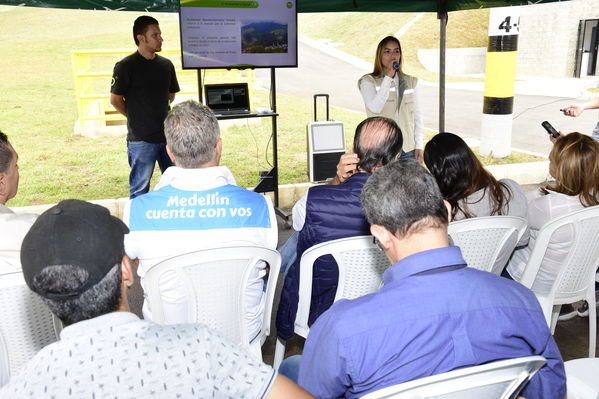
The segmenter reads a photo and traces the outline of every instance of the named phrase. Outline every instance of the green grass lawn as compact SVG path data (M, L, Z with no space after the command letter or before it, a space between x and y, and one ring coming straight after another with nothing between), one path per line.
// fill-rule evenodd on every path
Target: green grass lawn
M54 203L66 198L93 199L127 197L128 193L128 167L124 137L95 139L72 135L77 113L70 57L71 49L105 49L134 48L130 26L139 13L102 11L88 11L0 6L2 57L0 64L0 129L7 134L19 154L21 182L18 194L9 204L15 206ZM312 100L278 94L278 112L279 170L281 184L307 181L306 123L312 119ZM244 125L225 129L222 134L224 152L221 164L229 166L241 186L255 186L258 181L258 171L268 169L272 162L269 119L263 117L260 125ZM353 27L361 25L362 31L349 30L344 33L352 44L342 49L365 58L380 37L394 32L413 15L383 14L383 19L394 21L389 31L380 30L376 15L360 15L360 20L354 24L350 18L360 14L341 15L339 22ZM335 35L336 42L341 31L325 23L330 14L300 15L300 32L315 38ZM179 48L178 16L174 14L153 14L160 22L166 48ZM346 139L349 149L355 127L366 115L333 108L330 115L345 123ZM438 27L433 28L434 18L427 15L424 19L424 31L434 32L426 40L433 48ZM267 106L267 92L254 91L254 106ZM403 42L408 55L416 48L409 34ZM114 61L110 59L98 67L110 70Z

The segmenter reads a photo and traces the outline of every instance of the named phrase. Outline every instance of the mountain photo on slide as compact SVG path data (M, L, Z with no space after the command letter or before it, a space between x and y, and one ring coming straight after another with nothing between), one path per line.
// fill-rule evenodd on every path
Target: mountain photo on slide
M242 53L288 53L288 28L287 24L273 21L254 21L242 21L241 26L241 39L242 37L241 49Z

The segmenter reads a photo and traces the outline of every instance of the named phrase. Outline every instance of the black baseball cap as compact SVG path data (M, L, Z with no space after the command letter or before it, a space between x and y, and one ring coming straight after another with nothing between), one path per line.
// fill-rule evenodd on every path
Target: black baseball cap
M71 199L62 201L39 216L23 240L21 250L21 263L25 280L30 289L42 296L51 299L66 299L76 297L99 282L115 265L120 263L124 253L124 235L130 231L121 220L111 215L106 208L80 200ZM47 266L70 265L82 268L88 272L88 279L79 287L73 290L57 292L37 289L33 283L34 277Z

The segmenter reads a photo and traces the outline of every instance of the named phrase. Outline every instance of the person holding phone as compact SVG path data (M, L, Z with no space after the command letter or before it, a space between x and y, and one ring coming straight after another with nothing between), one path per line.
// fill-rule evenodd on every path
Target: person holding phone
M418 79L403 72L403 63L401 46L399 40L392 36L387 36L380 41L376 50L373 72L362 76L357 83L365 104L366 113L368 117L377 116L383 116L394 120L399 126L402 132L403 140L403 147L402 158L416 158L421 164L423 160L423 121L419 101L417 86Z
M573 117L577 117L583 113L586 110L599 108L599 96L583 104L579 104L571 105L561 110L565 115ZM599 141L599 121L593 130L592 136L595 140Z

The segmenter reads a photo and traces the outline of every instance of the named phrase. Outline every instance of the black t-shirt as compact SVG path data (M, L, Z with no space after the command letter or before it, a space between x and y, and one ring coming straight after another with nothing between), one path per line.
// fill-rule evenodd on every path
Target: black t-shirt
M169 93L175 93L180 90L172 61L158 55L153 60L147 60L136 51L115 64L111 89L111 93L124 96L127 110L128 141L144 141L152 143L158 143L165 142L163 123L169 109Z

